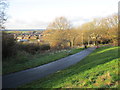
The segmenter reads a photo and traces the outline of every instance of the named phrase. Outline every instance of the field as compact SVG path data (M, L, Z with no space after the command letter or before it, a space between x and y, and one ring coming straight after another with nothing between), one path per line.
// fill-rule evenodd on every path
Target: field
M120 49L120 47L110 47L106 46L108 47L103 47L96 49L96 50L81 61L75 65L72 66L64 70L59 71L42 79L38 80L20 87L21 88L117 88L118 86L118 82L120 79L118 76L118 61L120 60L120 56L118 56L118 49Z
M22 52L20 51L16 56L7 58L7 59L3 61L3 75L6 74L7 74L23 70L35 67L51 62L67 56L73 54L74 54L81 51L82 50L84 49L82 48L75 48L73 49L67 50L55 51L44 53L39 53L34 55L27 53L23 51Z

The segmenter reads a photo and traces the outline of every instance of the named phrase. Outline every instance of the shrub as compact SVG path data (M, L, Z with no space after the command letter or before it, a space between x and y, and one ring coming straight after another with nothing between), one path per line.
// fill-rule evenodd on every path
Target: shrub
M40 46L40 50L49 50L50 49L50 45L46 44Z
M2 32L2 57L4 58L15 55L16 51L15 48L16 50L16 43L14 39L14 36L11 34L7 34L9 33Z
M20 50L23 50L31 54L34 54L38 52L39 51L49 50L50 48L50 46L46 44L41 45L37 43L28 43L24 44L18 44Z

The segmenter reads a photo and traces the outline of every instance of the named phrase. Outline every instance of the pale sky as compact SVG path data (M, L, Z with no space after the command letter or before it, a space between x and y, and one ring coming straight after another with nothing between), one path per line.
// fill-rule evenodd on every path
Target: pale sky
M49 23L53 21L56 17L65 16L73 25L74 26L78 26L93 19L93 18L102 17L108 16L118 12L118 1L120 0L8 0L9 2L9 6L7 14L8 14L8 20L6 23L6 29L42 29L47 27Z

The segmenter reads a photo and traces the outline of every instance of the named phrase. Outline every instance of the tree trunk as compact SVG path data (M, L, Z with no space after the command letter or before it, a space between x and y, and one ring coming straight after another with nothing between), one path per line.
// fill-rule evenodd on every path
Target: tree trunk
M71 47L75 46L73 45L73 41L70 41L70 47Z

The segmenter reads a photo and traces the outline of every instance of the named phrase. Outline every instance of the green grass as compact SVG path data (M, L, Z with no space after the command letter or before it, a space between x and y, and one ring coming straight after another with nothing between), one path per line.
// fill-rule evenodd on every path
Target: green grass
M64 70L62 70L46 77L39 80L33 82L20 87L21 88L117 88L118 86L118 82L120 79L118 76L118 62L120 59L120 57L118 55L118 47L102 47L95 50L95 51L82 60L78 63Z
M23 51L21 52L22 51L18 52L18 54L14 57L8 58L5 60L3 60L3 73L2 73L3 75L8 74L10 73L19 71L24 70L30 68L31 68L45 64L59 59L65 57L69 55L74 54L81 51L82 50L84 49L82 48L76 48L78 49L64 50L60 51L52 52L41 54L40 53L33 55L27 53Z

